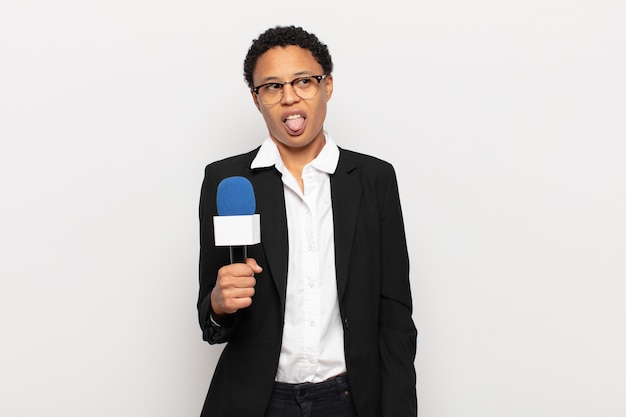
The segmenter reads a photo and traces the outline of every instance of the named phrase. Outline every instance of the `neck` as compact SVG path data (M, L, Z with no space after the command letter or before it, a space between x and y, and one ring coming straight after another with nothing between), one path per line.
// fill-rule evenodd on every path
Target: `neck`
M320 133L320 136L306 146L300 147L290 147L278 142L277 146L284 165L301 184L302 169L309 163L317 157L323 148L326 142L324 135Z

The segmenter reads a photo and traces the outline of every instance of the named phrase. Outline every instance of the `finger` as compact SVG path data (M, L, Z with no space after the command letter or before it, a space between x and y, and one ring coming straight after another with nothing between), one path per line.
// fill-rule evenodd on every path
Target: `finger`
M251 277L254 275L254 271L252 267L246 264L239 263L237 264L230 264L222 267L218 272L218 279L230 277Z
M248 287L244 288L233 288L225 290L221 293L224 299L230 299L249 298L253 297L255 293L254 287Z
M252 303L252 297L243 297L241 298L235 298L227 300L225 304L225 310L230 314L231 314L241 309L249 307Z
M243 288L254 287L256 284L256 279L252 276L232 276L224 276L219 279L219 287L223 289L234 288Z
M244 289L245 288L253 288L256 284L256 278L252 277L233 277L232 281L229 283L229 287L232 288Z

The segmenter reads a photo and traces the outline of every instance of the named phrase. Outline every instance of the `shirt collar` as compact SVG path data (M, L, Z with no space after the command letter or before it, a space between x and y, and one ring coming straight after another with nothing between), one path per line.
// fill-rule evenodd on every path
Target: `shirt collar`
M332 174L335 172L339 158L339 150L336 144L330 135L326 132L324 132L326 143L316 158L307 165L309 165L325 173ZM284 165L277 147L270 137L267 137L262 144L256 156L250 165L252 169L269 167L274 166L281 172L283 172Z

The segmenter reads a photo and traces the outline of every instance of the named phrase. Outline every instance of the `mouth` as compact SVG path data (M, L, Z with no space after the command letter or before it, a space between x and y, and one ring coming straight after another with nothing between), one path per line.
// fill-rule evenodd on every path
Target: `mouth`
M297 135L301 134L304 128L306 122L306 118L301 114L289 114L283 121L283 122L290 135Z

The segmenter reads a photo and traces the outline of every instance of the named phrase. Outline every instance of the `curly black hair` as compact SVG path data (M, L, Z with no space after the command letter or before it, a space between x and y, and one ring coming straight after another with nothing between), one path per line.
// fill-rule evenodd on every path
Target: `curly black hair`
M300 27L290 26L277 26L267 30L254 40L247 53L244 63L244 78L250 88L254 88L253 79L253 72L260 56L272 48L278 46L285 47L283 46L294 45L309 50L317 61L322 67L325 74L330 74L333 69L333 63L327 46L320 41L317 36L306 31Z

